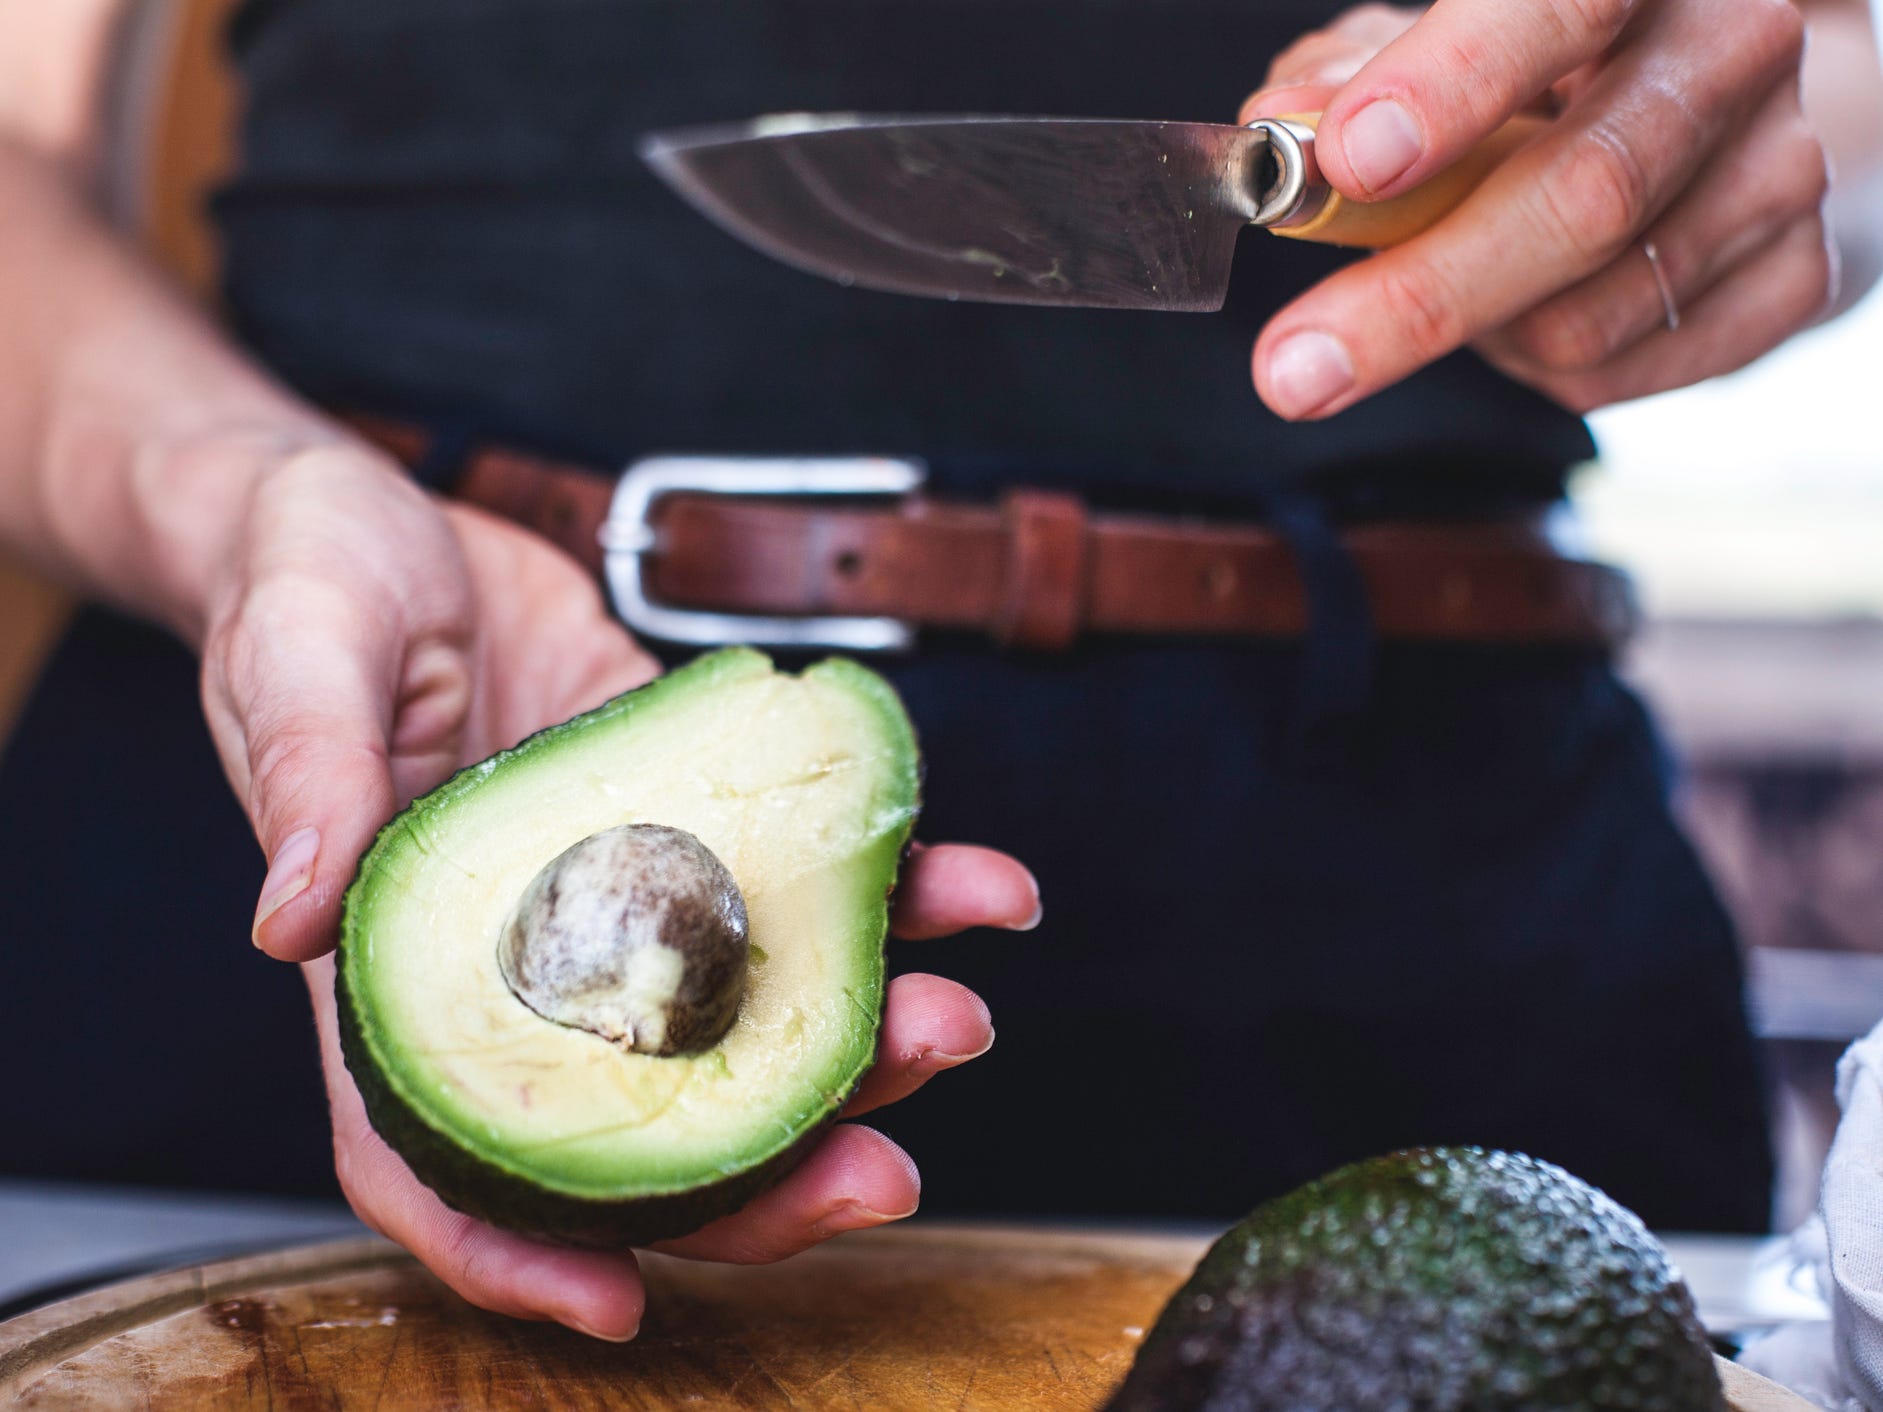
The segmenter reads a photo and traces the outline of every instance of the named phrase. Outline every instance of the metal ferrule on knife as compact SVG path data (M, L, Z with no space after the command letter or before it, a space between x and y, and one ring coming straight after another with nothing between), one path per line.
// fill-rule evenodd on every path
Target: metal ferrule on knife
M1309 223L1324 209L1329 189L1322 179L1315 155L1315 128L1304 122L1282 118L1265 118L1252 121L1246 126L1264 135L1268 142L1262 157L1262 172L1253 183L1257 203L1250 223L1278 231Z

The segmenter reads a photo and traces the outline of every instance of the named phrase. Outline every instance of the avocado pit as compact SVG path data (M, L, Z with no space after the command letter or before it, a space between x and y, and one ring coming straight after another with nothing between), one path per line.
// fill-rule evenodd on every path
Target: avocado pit
M591 834L557 856L533 878L501 932L498 963L506 984L522 1003L549 1021L583 1030L638 1053L665 1056L700 1052L714 1045L733 1024L744 991L748 954L748 921L743 896L723 862L690 832L657 824L631 824Z

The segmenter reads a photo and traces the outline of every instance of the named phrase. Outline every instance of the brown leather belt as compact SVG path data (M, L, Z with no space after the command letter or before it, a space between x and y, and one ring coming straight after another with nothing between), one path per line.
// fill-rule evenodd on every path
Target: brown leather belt
M1282 637L1303 633L1308 619L1307 594L1289 543L1271 527L1088 512L1077 496L1015 489L995 507L910 498L890 508L674 492L651 507L644 579L651 598L681 609L797 617L872 615L920 626L982 630L1013 646L1058 650L1084 632ZM1364 585L1375 630L1385 638L1615 646L1627 637L1637 617L1627 578L1613 568L1563 555L1534 522L1369 523L1340 535ZM453 495L535 530L599 573L613 483L591 471L488 445L466 456ZM429 447L426 434L408 425L352 417L355 430L408 464L420 463Z

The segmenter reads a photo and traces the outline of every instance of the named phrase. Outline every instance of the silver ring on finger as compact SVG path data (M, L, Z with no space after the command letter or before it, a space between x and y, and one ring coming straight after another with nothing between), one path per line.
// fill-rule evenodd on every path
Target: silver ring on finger
M1641 248L1647 260L1662 303L1665 326L1668 331L1676 331L1680 325L1680 312L1668 279L1664 270L1655 242L1650 239L1642 242Z

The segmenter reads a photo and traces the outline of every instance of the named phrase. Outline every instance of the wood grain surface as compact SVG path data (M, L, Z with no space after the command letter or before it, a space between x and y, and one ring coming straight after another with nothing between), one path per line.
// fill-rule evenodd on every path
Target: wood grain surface
M1122 1376L1145 1329L1203 1249L1204 1240L1121 1233L912 1225L847 1236L776 1267L717 1267L643 1255L651 1306L640 1339L622 1347L481 1312L460 1301L394 1246L360 1239L205 1265L113 1286L0 1324L0 1403L23 1408L270 1409L717 1409L1097 1408ZM1723 1364L1736 1412L1791 1412L1808 1404Z

